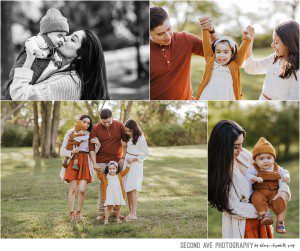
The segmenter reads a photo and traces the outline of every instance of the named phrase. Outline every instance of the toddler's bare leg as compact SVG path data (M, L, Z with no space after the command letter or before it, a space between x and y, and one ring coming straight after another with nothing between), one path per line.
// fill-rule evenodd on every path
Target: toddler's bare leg
M284 210L284 211L277 215L277 221L284 221L286 216L286 210Z
M110 212L112 211L113 206L112 205L108 205L105 210L105 217L104 224L107 225L109 221Z
M116 220L117 222L121 222L120 217L120 210L121 206L120 205L116 205L118 206L115 206Z

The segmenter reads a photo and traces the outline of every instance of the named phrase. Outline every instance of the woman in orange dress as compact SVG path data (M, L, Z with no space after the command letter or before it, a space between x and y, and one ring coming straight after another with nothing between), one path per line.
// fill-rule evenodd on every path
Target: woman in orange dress
M82 219L82 208L86 193L86 188L87 184L92 182L93 174L93 168L92 163L89 156L88 138L82 141L78 147L74 147L72 151L67 150L66 147L70 134L74 131L74 127L73 129L68 130L64 138L61 150L61 155L70 158L63 178L69 185L69 192L68 196L69 208L69 221L72 222L76 220L79 223ZM83 121L86 125L87 129L87 133L88 137L92 127L92 118L86 114L81 116L79 120ZM79 171L72 168L74 160L73 155L78 152L78 163ZM78 187L78 202L76 216L74 212L74 208L75 198L77 189Z
M252 157L251 153L242 147L246 134L244 130L239 125L233 121L227 120L222 120L215 125L211 133L208 145L208 200L211 206L222 212L222 238L273 238L273 228L269 225L265 226L260 224L257 213L254 207L249 201L251 194L251 186L245 177L246 171L252 164ZM277 196L282 197L286 202L290 197L289 187L282 181Z

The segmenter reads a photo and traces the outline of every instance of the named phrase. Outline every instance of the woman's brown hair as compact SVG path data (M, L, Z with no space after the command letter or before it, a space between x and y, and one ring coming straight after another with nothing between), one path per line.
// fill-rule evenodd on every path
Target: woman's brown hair
M134 145L137 143L138 139L142 134L142 131L136 121L135 121L131 119L129 120L127 120L125 124L125 127L130 129L130 130L133 134L133 136L132 141ZM129 139L129 138L128 136L127 139L127 143Z
M288 78L293 74L297 81L296 71L299 70L299 24L295 21L288 21L278 25L275 29L275 32L279 37L282 42L286 47L288 51L288 54L285 59L283 64L282 71L279 77L284 79ZM275 56L274 60L274 64L280 57L279 56Z

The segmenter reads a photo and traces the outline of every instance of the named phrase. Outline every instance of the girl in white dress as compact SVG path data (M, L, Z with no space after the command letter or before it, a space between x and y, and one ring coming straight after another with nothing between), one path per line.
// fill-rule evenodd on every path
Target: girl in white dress
M205 70L197 91L196 99L205 100L238 100L242 99L242 89L240 67L241 69L247 49L251 41L250 26L248 26L244 33L243 41L239 49L238 49L235 41L231 38L223 35L213 42L210 41L210 35L208 30L202 29L204 55L206 62Z
M127 150L126 154L123 169L130 163L131 168L128 174L123 179L125 192L127 193L129 212L128 216L126 217L126 221L134 220L137 219L137 212L136 214L137 206L137 191L141 192L142 188L143 172L143 161L149 156L149 152L146 140L140 128L137 123L133 120L128 120L125 124L125 131L128 137L127 142Z
M299 24L295 21L288 21L277 26L273 33L273 41L271 45L275 52L268 56L262 59L255 59L252 53L253 39L246 54L246 60L244 64L245 72L249 74L266 74L261 94L259 98L261 100L299 100Z
M120 215L120 210L122 205L126 205L125 200L125 193L123 185L122 179L129 171L131 167L127 166L126 169L119 173L118 170L118 163L114 161L110 161L107 165L104 174L100 172L97 173L98 178L100 179L103 184L101 188L102 188L102 192L103 200L105 201L104 206L106 206L104 224L108 226L109 220L109 215L113 208L114 208L116 215L116 221L121 224Z

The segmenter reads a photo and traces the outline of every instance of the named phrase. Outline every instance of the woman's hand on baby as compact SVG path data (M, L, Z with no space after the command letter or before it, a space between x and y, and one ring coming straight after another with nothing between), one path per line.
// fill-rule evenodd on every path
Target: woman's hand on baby
M33 54L38 58L46 58L47 57L47 53L41 50L34 50L34 53Z
M30 69L36 57L34 54L32 54L26 47L26 59L23 65L23 68L28 68Z
M72 155L73 154L79 153L79 151L78 147L75 146L72 151Z
M205 16L200 18L199 19L199 24L202 29L207 29L205 30L213 31L214 29L214 27L211 19L209 18L211 17Z
M249 25L249 27L248 25L245 31L244 30L244 35L248 37L249 38L254 39L254 30L253 26Z
M275 200L280 197L284 199L285 202L287 202L289 197L288 193L284 191L279 190L277 194L274 196L273 200Z
M283 177L282 180L284 182L290 182L290 178L288 177Z

